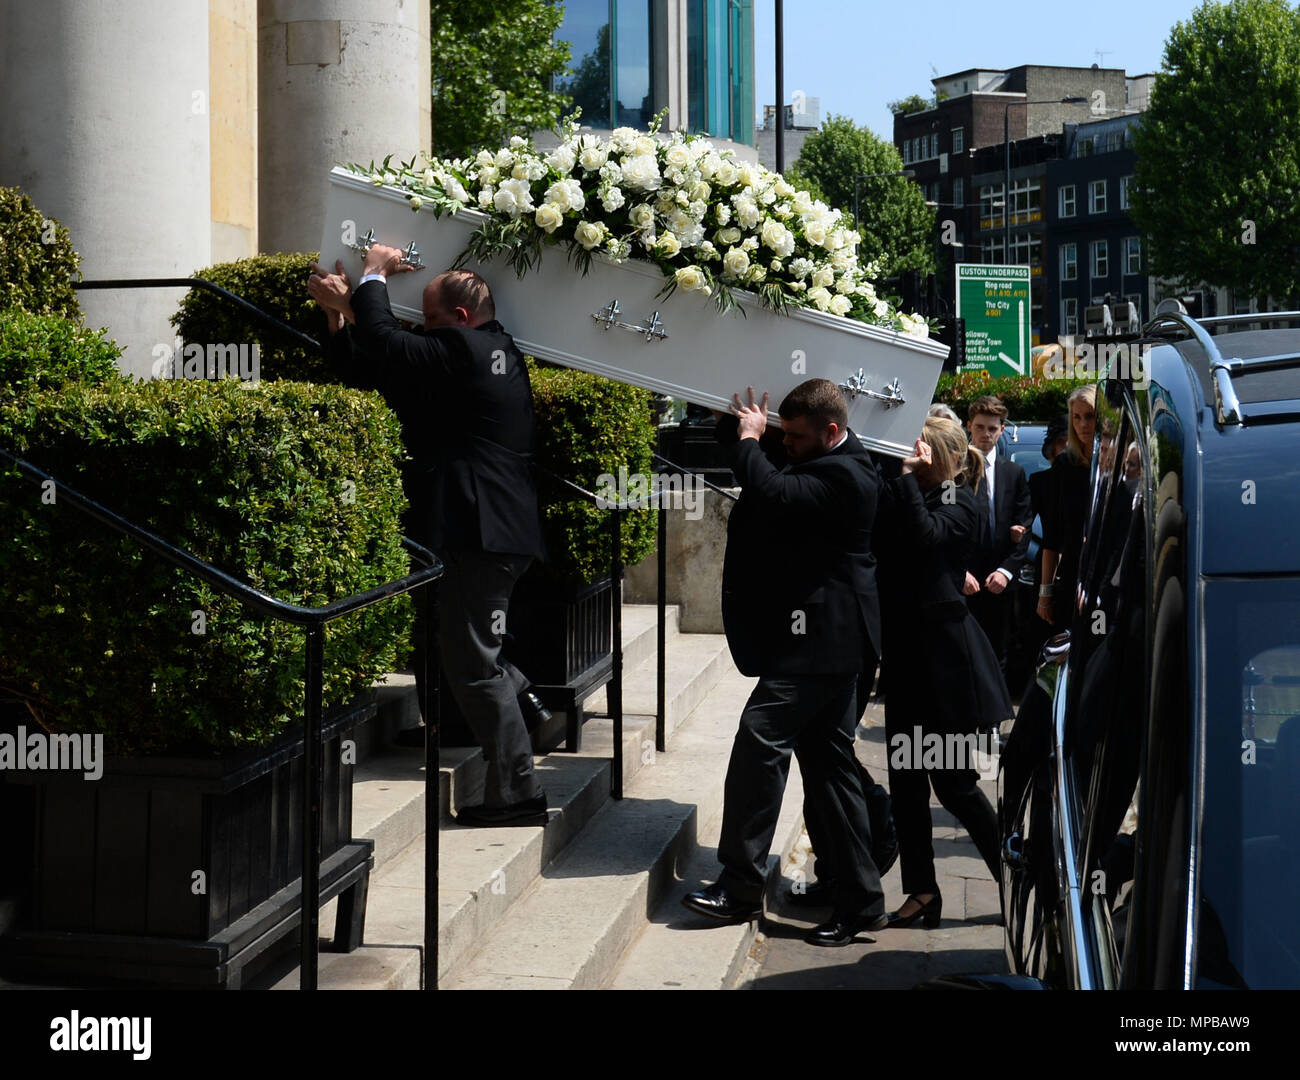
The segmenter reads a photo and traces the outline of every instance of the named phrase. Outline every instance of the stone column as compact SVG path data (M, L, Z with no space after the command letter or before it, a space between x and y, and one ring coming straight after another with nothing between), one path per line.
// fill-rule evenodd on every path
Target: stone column
M211 218L209 128L209 16L207 0L44 0L29 4L5 3L0 29L0 185L23 188L43 212L68 226L86 279L188 276L211 262ZM88 325L105 326L124 349L123 370L147 376L153 364L152 347L175 338L168 321L185 290L85 291L79 295Z
M337 163L378 161L390 153L404 161L430 146L429 8L420 0L259 0L259 75L260 247L263 252L313 251L319 249L330 169Z

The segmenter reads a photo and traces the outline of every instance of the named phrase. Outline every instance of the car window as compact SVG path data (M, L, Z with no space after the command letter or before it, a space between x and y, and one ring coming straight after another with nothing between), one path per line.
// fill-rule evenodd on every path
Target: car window
M1210 580L1205 589L1206 700L1205 704L1204 799L1200 825L1202 848L1197 936L1197 979L1199 985L1300 989L1300 925L1294 916L1300 901L1300 579Z

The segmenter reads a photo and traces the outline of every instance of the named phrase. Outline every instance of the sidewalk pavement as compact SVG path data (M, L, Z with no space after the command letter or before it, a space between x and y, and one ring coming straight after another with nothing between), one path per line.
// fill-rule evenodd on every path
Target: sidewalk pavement
M931 808L938 883L944 900L941 926L931 931L919 927L860 934L854 943L838 949L806 945L802 936L828 913L803 911L788 904L785 898L793 871L807 860L809 849L806 833L782 871L786 880L764 920L739 987L762 990L822 989L909 989L927 979L950 973L1006 973L998 888L963 828L931 797ZM888 787L883 705L871 704L858 731L857 752L873 777ZM901 893L900 870L897 862L884 879L887 908L894 910L907 898ZM992 774L979 785L996 806L995 780Z

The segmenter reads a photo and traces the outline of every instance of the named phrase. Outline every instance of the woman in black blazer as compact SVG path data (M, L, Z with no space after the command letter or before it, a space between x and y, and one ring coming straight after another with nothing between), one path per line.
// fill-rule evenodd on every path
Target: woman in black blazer
M995 879L1000 878L996 813L978 786L977 761L970 760L971 740L947 740L948 735L974 736L997 726L1013 714L993 648L968 609L962 594L969 549L975 539L978 519L975 492L984 475L983 455L969 445L963 429L951 420L928 418L914 455L903 462L902 475L886 484L878 527L878 577L882 614L884 695L890 783L906 901L891 917L890 926L906 927L920 919L928 929L939 924L942 902L935 874L929 801L931 786L942 805L967 829ZM961 748L956 760L949 752L937 762L923 753L937 734L946 750Z
M1095 384L1074 389L1067 400L1069 423L1067 448L1056 457L1048 474L1046 504L1042 514L1043 534L1039 598L1036 614L1058 633L1069 628L1074 610L1084 526L1088 510L1090 473L1095 431Z

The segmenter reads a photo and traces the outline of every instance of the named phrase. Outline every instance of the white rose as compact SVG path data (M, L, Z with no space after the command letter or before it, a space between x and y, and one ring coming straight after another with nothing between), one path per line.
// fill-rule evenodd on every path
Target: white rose
M657 161L653 155L637 155L627 159L622 163L623 179L625 184L634 190L647 191L657 190L662 183Z
M666 151L665 158L667 164L677 169L685 169L689 167L692 161L691 153L684 144L678 143L669 146Z
M715 173L715 179L717 184L724 187L734 186L738 177L738 170L730 161L722 160Z
M719 203L715 208L715 215L718 222L721 226L726 226L731 219L732 216L730 207L724 203Z
M709 184L702 180L696 182L691 188L689 192L690 197L693 202L707 202L712 192Z
M549 202L538 208L534 217L535 224L549 234L553 233L563 222L563 212L556 204Z
M408 202L413 211L418 211L424 203L422 197L416 194L413 194L408 197Z
M425 186L432 186L436 178L434 170L431 168L426 168L422 175L422 181Z
M668 258L674 257L681 251L681 243L677 236L671 231L665 231L658 239L655 248L658 253Z
M758 200L763 204L769 206L776 202L777 197L773 188L769 187L762 190Z
M819 246L824 244L827 236L826 226L820 220L814 220L806 223L804 229L805 237L810 244Z
M443 186L444 190L449 197L463 204L468 202L470 198L469 194L460 182L454 176L447 176L443 181Z
M719 244L728 245L733 245L739 243L743 234L740 229L735 227L727 227L718 230L715 235L715 238Z
M797 190L793 196L793 209L800 214L805 214L812 210L813 202L812 198L808 192L804 190Z
M699 253L699 257L705 259L712 259L717 257L717 249L711 241L705 240L698 245Z
M595 223L583 221L576 226L574 238L585 250L590 250L601 243L606 236L606 227L601 223Z
M516 135L510 138L509 145L513 150L527 145L527 140L520 136Z
M884 318L888 317L890 313L890 308L888 302L878 298L873 302L873 311L877 317Z
M745 187L753 187L758 184L760 177L759 171L752 164L745 164L738 170L738 177L739 183Z
M835 277L833 269L828 266L822 266L815 270L812 276L812 284L816 287L829 287L834 283Z
M475 163L481 167L491 166L495 164L495 157L491 151L485 150L480 150L475 157Z
M675 279L678 286L685 291L695 291L704 287L706 279L700 268L694 265L678 269L675 273Z
M480 207L484 210L491 210L494 206L494 199L495 189L490 185L481 188L477 200Z
M778 177L775 183L775 189L778 196L784 199L792 197L795 193L795 189L787 182L782 178Z
M579 211L585 207L585 196L578 181L573 179L559 180L550 186L545 193L545 202L557 205L563 210Z
M501 149L495 156L494 162L497 168L502 169L510 168L514 164L515 156L509 149Z
M811 260L802 257L794 260L790 265L790 273L796 279L801 279L805 277L814 269L814 265Z
M846 249L840 248L832 253L830 260L831 265L838 271L843 271L847 270L853 260Z
M807 294L807 300L820 310L824 311L828 310L832 301L832 295L825 287L815 287L810 289Z
M762 215L756 203L747 196L741 195L733 198L733 204L738 222L743 228L750 229L758 225Z
M493 165L479 167L477 174L477 179L480 184L495 184L499 178L501 172Z
M771 260L769 266L769 270L773 273L781 273L784 269L784 265L778 257Z
M739 277L745 274L749 268L750 264L749 256L742 248L732 248L725 253L723 264L727 272L734 276Z
M777 221L770 219L762 225L761 235L763 243L780 257L787 257L793 253L795 245L793 234L783 225Z
M651 206L643 203L633 207L629 214L629 219L634 226L639 229L645 229L651 227L654 221L654 213Z
M584 170L589 171L600 170L608 161L608 150L596 136L584 135L581 140L578 161Z
M611 213L617 210L623 206L625 202L625 198L621 190L616 187L610 187L601 191L600 197L603 208L607 213Z
M611 133L611 142L620 152L627 152L641 135L633 128L624 126L614 129Z
M515 218L533 209L530 188L526 181L519 179L511 179L502 182L493 198L493 204L497 210Z
M652 156L656 154L657 146L655 140L649 136L643 135L639 135L631 144L631 153L635 156L648 155Z
M562 174L568 174L573 168L576 160L573 152L568 146L560 146L551 152L545 159L546 164L551 168Z
M841 295L834 295L830 301L829 308L832 313L843 316L847 315L851 309L852 305L847 296Z
M712 179L716 174L722 163L722 161L718 154L710 151L702 155L699 159L698 166L701 176L706 180Z
M851 295L855 293L856 288L851 277L846 275L840 277L835 283L834 287L836 292L843 295Z
M751 267L749 271L745 276L747 283L754 284L762 284L766 278L766 270L761 266L756 265Z
M668 225L675 232L679 234L685 233L693 226L694 222L691 216L685 211L679 208L674 208L667 218Z

